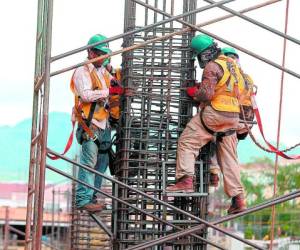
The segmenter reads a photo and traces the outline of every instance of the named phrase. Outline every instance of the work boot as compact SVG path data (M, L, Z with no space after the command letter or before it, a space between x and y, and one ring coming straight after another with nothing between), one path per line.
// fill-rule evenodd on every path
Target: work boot
M105 204L103 203L89 203L83 206L78 208L80 210L86 210L86 211L91 213L98 212L102 211L105 207Z
M244 197L245 196L241 193L234 197L232 197L232 200L231 205L227 212L228 212L229 216L231 214L236 214L241 212L245 210L246 210L246 203Z
M210 180L209 185L214 187L218 187L219 178L218 174L210 173Z
M193 181L193 177L191 176L185 176L181 178L176 182L176 184L172 186L168 186L166 189L167 192L194 192Z

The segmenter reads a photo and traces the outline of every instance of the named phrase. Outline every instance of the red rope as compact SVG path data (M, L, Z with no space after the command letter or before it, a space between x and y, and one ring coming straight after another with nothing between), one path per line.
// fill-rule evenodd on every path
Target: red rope
M62 154L60 155L65 155L69 150L71 147L73 141L75 124L75 121L72 121L72 130L71 132L68 140L64 150ZM55 160L60 159L60 157L52 155L53 154L47 153L47 155L51 160Z

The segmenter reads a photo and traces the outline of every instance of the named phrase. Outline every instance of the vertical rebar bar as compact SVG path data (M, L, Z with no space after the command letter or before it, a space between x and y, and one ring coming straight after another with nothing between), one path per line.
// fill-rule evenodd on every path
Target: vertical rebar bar
M39 164L39 176L37 176L36 182L38 185L37 196L35 200L35 204L37 212L36 219L36 223L34 226L36 229L33 243L34 250L41 250L41 241L43 230L43 210L44 202L45 180L45 175L46 153L47 144L48 124L49 101L50 81L50 68L51 50L52 28L53 2L53 0L48 0L45 9L48 9L44 13L44 18L46 21L46 29L45 33L46 35L45 54L43 59L45 62L45 75L43 87L43 93L42 114L40 114L42 117L42 126L40 144L40 156L41 156Z
M133 98L127 97L124 101L124 109L120 132L119 144L117 148L118 179L123 182L150 194L159 199L165 199L162 195L162 162L176 160L176 141L192 114L192 106L183 90L186 86L186 82L195 76L189 42L193 32L188 35L179 35L164 41L159 41L133 51L129 51L123 54L123 80L125 86L134 88L137 93ZM119 205L118 218L113 218L118 226L117 231L120 238L118 246L122 249L139 242L159 237L166 234L171 228L158 222L151 220L146 216L131 210L123 205ZM163 211L163 206L145 199L120 186L119 193L120 197L139 207L168 219L174 218L178 215L167 210ZM123 46L128 46L179 30L180 26L171 22L160 27L155 27L139 34L135 34L124 38ZM196 9L196 0L183 1L184 5L180 6L181 2L152 0L153 6L174 15L175 9L183 8L185 13ZM135 16L137 6L131 1L126 1L125 8L125 24L124 31L127 32L140 26ZM145 17L141 25L158 22L165 17L145 8ZM185 20L195 23L195 14ZM187 243L195 247L198 243L191 240ZM193 199L188 199L189 212ZM179 201L186 198L175 198ZM183 243L177 242L176 247ZM174 173L174 163L172 172Z
M9 242L9 208L7 205L5 208L5 218L4 231L4 235L3 250L8 250Z
M37 81L42 81L43 72L41 59L43 52L43 46L44 41L43 37L43 14L44 2L43 0L39 0L38 3L37 29L36 42L35 67L34 81L33 88L33 96L32 119L31 138L30 155L29 170L28 185L27 208L26 213L25 246L25 250L29 250L30 245L31 241L31 235L32 217L33 217L32 213L34 197L36 193L35 186L35 172L37 164L36 154L38 147L39 139L34 140L38 134L37 127L39 115L38 116L39 104L39 90L35 90L35 85L39 82Z
M54 245L55 235L55 223L54 225L55 221L55 190L53 186L52 193L52 201L51 218L51 241L50 239L51 245L55 246Z

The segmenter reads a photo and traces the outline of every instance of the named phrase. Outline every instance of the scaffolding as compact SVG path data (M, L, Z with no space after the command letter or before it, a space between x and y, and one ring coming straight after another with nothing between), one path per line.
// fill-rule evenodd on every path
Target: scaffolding
M165 187L174 181L177 139L192 115L193 108L184 91L195 79L195 69L189 44L195 31L199 31L240 50L291 75L300 78L299 74L258 55L203 29L202 26L232 17L237 16L299 45L298 40L243 15L245 12L281 1L275 0L237 12L224 6L233 0L225 0L217 2L206 0L209 4L197 9L197 0L185 0L179 1L169 0L155 1L125 0L125 12L124 33L107 39L101 43L123 38L123 49L101 57L102 59L122 53L123 84L136 90L135 96L124 98L122 104L123 111L118 128L115 142L117 155L114 165L116 173L114 178L105 175L47 148L50 77L76 68L99 58L77 64L51 73L50 66L52 62L87 49L96 45L87 46L55 56L51 57L51 47L53 0L38 0L38 17L33 110L28 191L27 213L25 238L27 250L31 249L40 250L42 242L43 206L46 168L93 189L106 197L112 199L111 225L102 218L102 214L94 214L80 213L73 208L72 219L71 249L90 249L98 244L92 245L91 241L99 238L97 226L108 235L111 245L105 247L116 249L206 249L207 243L223 250L225 248L206 239L206 229L210 227L257 249L263 249L256 244L231 233L216 225L250 213L299 197L300 191L274 198L262 204L235 215L227 216L214 221L208 222L206 217L208 201L208 161L210 145L203 149L196 164L196 192L191 194L176 194L166 192ZM45 163L48 152L78 167L84 168L91 172L104 178L112 183L112 192L105 192L78 180L76 174L70 175ZM196 25L196 14L218 6L232 14ZM135 14L142 10L144 19L140 20ZM183 14L174 15L179 8Z
M201 184L201 192L178 197L174 194L169 194L165 192L166 181L175 180L176 141L192 114L192 104L187 97L184 90L188 84L195 81L195 71L194 62L189 48L191 39L194 35L193 31L156 42L137 49L124 53L122 66L123 74L123 81L126 87L135 89L136 93L134 98L127 98L123 103L124 108L117 139L117 148L116 175L120 181L138 189L158 199L163 200L199 217L199 203L203 202L202 211L206 211L206 201L208 189L208 182L207 165L201 163L195 168L205 172L205 176ZM118 236L115 242L116 249L123 249L143 241L157 238L172 232L172 228L141 213L119 203L116 214L113 218L114 232ZM185 228L194 222L187 217L166 209L163 205L150 200L122 187L114 188L116 196L165 220L171 221L178 226ZM157 13L138 5L132 1L125 1L125 8L124 33L128 32L150 24L160 21ZM183 28L176 23L170 22L124 38L123 46L127 47L142 43L158 36L164 36L177 31ZM174 9L182 9L182 14L196 9L196 1L165 1L155 2L155 8L159 8L174 15ZM192 239L185 242L180 241L171 243L176 249L183 245L200 249L202 242L198 240ZM187 22L195 24L195 14L183 18ZM136 13L144 12L144 19L138 20ZM200 171L198 171L196 180L200 180ZM203 212L201 218L205 218L205 212ZM158 249L163 249L164 245Z

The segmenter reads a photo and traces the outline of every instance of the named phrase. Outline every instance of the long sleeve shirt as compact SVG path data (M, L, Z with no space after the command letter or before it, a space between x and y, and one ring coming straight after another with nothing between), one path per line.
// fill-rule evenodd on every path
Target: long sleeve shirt
M83 102L93 102L98 100L104 101L102 102L108 101L109 91L105 83L104 74L106 73L106 69L104 67L96 68L96 71L99 78L102 83L102 89L100 90L93 90L92 87L92 81L90 76L90 72L95 68L93 64L88 64L87 67L84 66L77 68L74 74L73 79L75 86L75 90L77 95L80 96L80 100ZM100 121L98 121L94 119L92 119L92 123L98 127L102 129L105 129L108 123L107 119ZM113 78L112 75L111 78Z
M212 99L215 93L215 89L216 85L220 80L224 74L223 70L220 65L212 61L210 61L205 67L203 71L202 77L202 81L199 86L198 90L196 91L194 99L199 102L204 103L209 103Z

